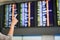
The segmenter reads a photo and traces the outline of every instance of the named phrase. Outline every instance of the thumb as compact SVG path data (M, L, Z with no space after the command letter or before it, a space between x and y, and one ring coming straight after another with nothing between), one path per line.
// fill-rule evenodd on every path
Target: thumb
M16 18L18 14L15 14L15 16Z

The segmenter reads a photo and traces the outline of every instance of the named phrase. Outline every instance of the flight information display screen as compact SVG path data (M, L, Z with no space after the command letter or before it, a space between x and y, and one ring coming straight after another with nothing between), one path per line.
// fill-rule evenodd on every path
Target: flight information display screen
M54 25L53 20L54 20L53 16L54 16L53 12L52 8L53 10L53 5L51 4L53 4L52 0L48 0L50 1L47 0L45 1L39 1L38 4L38 10L37 8L38 12L38 26L53 26Z
M53 4L52 0L48 0L50 1L47 0L43 1L38 1L26 2L18 3L8 4L4 5L4 8L5 12L4 10L5 14L4 17L5 15L4 19L5 17L4 26L6 27L10 27L12 20L12 14L13 8L12 8L14 4L14 15L18 14L17 18L18 20L18 24L15 26L18 27L16 26L20 27L24 27L22 28L27 27L47 27L55 25L54 24L54 19L53 8Z
M60 25L60 0L57 0L57 21L59 27Z

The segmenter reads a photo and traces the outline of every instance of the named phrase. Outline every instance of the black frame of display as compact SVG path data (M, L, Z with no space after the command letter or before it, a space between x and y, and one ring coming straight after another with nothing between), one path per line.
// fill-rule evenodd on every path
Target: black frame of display
M15 28L14 35L51 35L60 34L60 27L57 27L57 16L56 18L57 14L57 11L56 0L53 0L53 5L54 3L53 7L54 6L53 8L54 18L55 23L54 21L54 25L56 26L52 27L37 27L25 28ZM1 14L1 19L0 23L1 21L0 26L4 29L1 31L5 34L7 34L9 29L10 28L4 28L3 22L4 24L4 19L2 17L4 17L3 14ZM24 1L20 0L13 0L17 3L19 2L23 2L36 1L40 1L38 0L22 0ZM0 9L1 13L5 13L2 11L4 11L3 8L5 7L1 6L0 7L1 11ZM20 32L19 33L19 31L20 31Z

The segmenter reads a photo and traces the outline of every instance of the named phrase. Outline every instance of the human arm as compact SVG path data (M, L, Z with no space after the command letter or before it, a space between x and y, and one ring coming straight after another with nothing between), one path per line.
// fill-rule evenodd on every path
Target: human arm
M13 3L12 10L12 22L10 28L8 35L9 35L13 36L14 30L14 26L17 24L18 20L16 19L17 13L15 16L14 13L14 5Z
M13 36L14 30L14 28L15 24L19 21L14 17L13 16L12 22L10 28L8 35L9 35Z
M14 31L14 26L17 24L18 20L16 18L17 15L14 15L14 9L12 11L12 22L9 30L8 35L3 35L5 34L0 33L0 40L12 40L13 35ZM12 8L14 8L14 6L13 4Z

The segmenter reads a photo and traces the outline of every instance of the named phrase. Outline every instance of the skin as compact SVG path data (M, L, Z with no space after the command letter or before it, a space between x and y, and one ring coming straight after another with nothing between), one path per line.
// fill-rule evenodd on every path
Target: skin
M16 19L17 14L16 15L14 15L14 9L12 10L12 21L8 35L10 35L13 36L13 33L14 33L14 27L17 24L18 20ZM12 8L14 8L13 6ZM14 6L14 5L13 5Z

